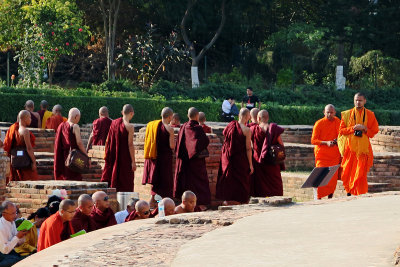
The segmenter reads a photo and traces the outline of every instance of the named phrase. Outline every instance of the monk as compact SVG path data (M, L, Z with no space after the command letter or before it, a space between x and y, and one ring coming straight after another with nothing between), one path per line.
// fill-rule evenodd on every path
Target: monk
M147 219L150 217L150 206L148 202L144 200L140 200L136 203L135 207L135 210L131 212L125 221L130 221L134 220Z
M33 128L41 128L41 121L39 113L35 112L34 109L34 102L31 100L27 100L25 104L25 110L27 110L30 114L31 118L31 122L28 126L28 127Z
M94 221L96 225L96 229L100 229L117 224L115 217L114 212L110 207L110 205L109 198L105 192L101 191L98 191L94 193L92 197L94 202L94 207L90 215Z
M62 123L67 121L67 118L63 117L61 113L62 111L62 106L58 104L54 106L52 110L52 115L51 117L47 119L46 126L45 128L48 129L52 129L55 131L57 131L59 125Z
M92 197L87 194L83 194L79 196L78 201L78 207L76 210L74 217L72 219L71 223L73 228L75 232L78 232L82 230L86 230L84 231L89 232L96 230L96 224L93 220L91 216L90 216L92 212L94 207L94 203Z
M14 169L10 163L10 174L9 181L17 181L38 180L37 168L36 161L33 148L35 145L35 136L28 130L28 126L31 122L31 116L29 112L25 110L19 111L18 117L19 123L17 122L10 126L6 134L4 145L4 150L10 155L12 150L18 147L27 149L26 151L30 158L32 163L31 168L23 169Z
M199 123L199 112L196 108L192 107L188 111L188 115L189 121L183 124L178 134L177 143L175 150L176 156L176 167L174 183L174 197L176 198L182 195L185 191L190 190L196 193L198 205L205 210L205 206L210 204L211 200L211 195L206 167L205 157L203 156L209 144L209 140Z
M38 242L38 246L37 250L38 252L49 247L69 238L73 234L75 233L71 225L71 221L75 213L75 202L69 199L65 199L60 202L59 211L47 218L42 225L40 231Z
M169 216L175 214L175 203L172 199L167 197L162 199L161 202L164 206L164 214L165 216ZM158 207L153 210L152 210L149 217L152 218L159 216Z
M134 125L129 122L134 117L134 112L133 108L129 103L123 106L122 113L123 117L113 120L111 124L105 148L105 165L102 174L101 182L108 182L109 187L116 188L117 192L134 192L134 173L136 169L135 154L135 149L133 141L134 137Z
M87 150L88 151L92 145L94 145L99 146L97 145L103 146L105 145L108 134L112 120L109 117L109 112L107 107L104 106L99 109L99 118L94 121L93 122L93 129L89 138L86 151Z
M206 116L204 112L199 112L199 123L200 125L203 129L205 133L212 133L212 128L208 126L205 124L206 120Z
M195 193L194 193L191 191L185 191L182 195L182 203L175 208L175 214L186 213L190 213L195 211L197 200Z
M70 180L81 181L82 177L80 173L74 171L65 166L65 162L69 154L70 150L76 149L80 150L83 154L87 155L86 151L81 138L80 128L78 124L81 116L79 109L73 108L69 110L68 121L61 124L59 126L56 133L54 149L54 174L55 180Z
M314 126L311 140L311 144L315 145L314 150L315 159L315 163L316 167L329 167L334 166L340 164L341 156L337 144L337 138L339 133L340 121L336 116L336 112L335 108L332 104L328 104L324 110L324 115L325 117L317 121ZM326 196L331 199L336 188L338 177L338 173L337 171L326 186L318 187L317 192L316 198L320 199Z
M139 199L133 198L131 198L127 204L125 209L116 213L115 214L115 218L118 224L125 222L125 220L129 215L131 212L135 210L135 206Z
M223 146L216 188L216 197L228 202L233 200L233 204L237 204L248 203L250 195L250 176L254 171L253 167L251 141L251 133L249 128L245 126L250 118L250 111L246 108L242 108L239 113L239 121L234 120L227 125L223 132L225 138Z
M165 197L173 197L173 184L174 186L172 170L172 152L175 146L174 135L174 130L169 124L172 118L173 110L166 106L161 112L161 120L152 121L147 124L144 151L145 159L142 183L143 185L148 184L152 184L150 206L155 206L156 202L154 198L156 194Z
M367 193L368 189L367 174L370 168L373 164L373 151L369 139L374 137L378 133L379 129L378 121L377 121L373 112L364 107L367 101L366 96L362 93L357 93L354 97L354 102L355 108L342 112L338 141L339 149L343 157L341 165L342 169L341 178L343 182L343 185L348 195L358 195Z
M257 116L260 110L257 108L253 108L253 110L252 108L250 112L251 122L249 123L247 123L247 127L250 127L258 124L258 118Z
M42 100L40 104L40 110L38 111L39 117L40 115L41 123L40 128L44 129L46 128L47 120L51 117L53 113L47 110L49 105L47 101L46 100Z
M179 128L181 127L180 120L180 115L177 113L173 113L172 119L170 123L170 126L174 128Z
M283 128L274 123L269 123L269 115L267 110L260 110L258 117L259 125L254 125L250 127L253 147L253 164L254 168L253 181L253 195L257 197L283 196L283 187L281 175L281 170L285 169L284 163L275 165L266 160L267 152L270 145L281 144L283 147L283 142L280 135L284 132Z

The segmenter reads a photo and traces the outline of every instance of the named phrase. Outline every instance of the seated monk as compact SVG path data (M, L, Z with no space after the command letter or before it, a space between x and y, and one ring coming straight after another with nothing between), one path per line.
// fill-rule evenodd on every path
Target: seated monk
M31 169L14 169L10 163L10 174L9 181L17 181L38 180L36 161L33 148L35 145L35 137L27 128L31 120L31 116L27 110L20 111L18 116L19 122L14 123L7 131L4 143L4 150L10 155L12 149L18 147L25 148L27 153L32 161Z
M126 209L122 210L124 211L120 211L116 213L115 212L115 217L118 224L125 222L125 220L129 215L129 214L135 210L135 205L138 201L140 199L132 198L131 198L128 203Z
M46 126L45 128L48 129L52 129L55 131L57 131L59 125L62 123L67 121L67 118L63 117L61 114L62 110L62 106L58 104L54 106L52 110L52 115L51 117L47 119Z
M31 119L31 121L29 125L27 125L27 127L34 128L41 128L41 121L39 113L35 112L34 111L34 102L31 100L27 100L25 104L25 110L26 110L30 113Z
M69 238L73 234L75 233L71 225L71 221L75 213L75 202L69 199L65 199L60 202L59 211L54 214L45 220L41 227L38 242L38 246L37 250L38 252L49 247Z
M79 196L78 201L78 207L74 216L72 219L71 223L73 228L75 232L80 232L78 231L85 230L86 232L90 232L96 230L96 224L93 220L91 216L90 216L93 210L94 205L93 200L91 196L87 194L83 194Z
M196 210L196 205L197 199L195 194L191 191L185 191L182 195L182 203L175 208L175 214L185 213L189 213L197 211Z
M115 217L114 212L110 207L110 205L109 198L105 192L101 191L98 191L94 193L92 197L94 202L94 207L90 216L91 216L94 221L96 225L96 229L100 229L117 224Z
M144 200L140 200L136 203L135 208L135 210L131 212L125 221L127 222L128 221L144 219L148 219L150 216L150 206L148 202Z
M239 113L239 121L234 120L227 125L223 132L225 138L223 146L216 188L216 198L227 201L235 201L232 203L239 204L248 203L250 195L250 176L253 172L251 140L251 133L249 128L245 126L250 117L250 111L246 108L242 108Z
M177 113L173 113L172 120L171 118L170 126L174 128L179 128L181 127L180 120L180 115Z
M49 105L47 101L46 100L42 100L40 104L40 109L38 112L39 115L41 120L41 124L39 128L45 129L46 128L47 120L52 116L52 112L48 111L48 107Z
M199 112L199 123L200 125L203 129L205 133L212 133L212 128L208 126L204 123L206 122L206 117L204 112Z
M164 198L160 201L163 203L164 207L164 212L165 216L174 215L175 213L175 203L172 199L167 197L168 198ZM150 215L150 218L153 218L159 215L158 212L158 207L152 211Z
M56 133L54 149L54 174L55 180L70 180L81 181L82 177L80 173L73 171L65 166L65 162L69 154L70 150L76 149L80 151L87 156L86 151L82 142L80 130L78 123L80 119L81 115L79 109L73 107L69 112L68 121L61 124L59 126Z
M104 106L99 109L99 118L94 121L93 122L93 129L89 138L86 150L88 151L91 147L92 145L99 146L104 146L106 143L106 141L110 127L112 121L109 117L109 112L107 107Z
M246 125L248 127L252 127L250 126L256 125L258 124L258 120L257 117L259 110L258 108L252 108L250 112L251 122Z

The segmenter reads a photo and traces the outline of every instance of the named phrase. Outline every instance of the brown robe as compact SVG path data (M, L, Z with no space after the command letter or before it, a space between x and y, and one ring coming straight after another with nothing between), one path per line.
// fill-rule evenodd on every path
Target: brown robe
M40 128L38 122L39 122L37 118L33 113L29 111L29 112L31 116L31 124L27 127L34 128Z
M85 230L86 232L90 232L96 230L96 224L91 216L87 215L82 213L78 207L76 210L76 212L71 222L73 228L75 232L80 232L78 231Z
M109 132L112 121L110 118L106 117L101 117L103 118L96 119L93 123L93 134L92 145L99 145L103 146L106 144L106 140Z
M114 212L111 208L107 208L104 212L100 211L97 207L94 207L92 212L90 216L92 218L96 225L96 229L101 229L110 226L116 225L117 223L116 219L115 218Z
M62 123L67 121L68 120L60 115L53 115L47 120L46 125L46 129L54 129L52 130L57 131L59 125Z

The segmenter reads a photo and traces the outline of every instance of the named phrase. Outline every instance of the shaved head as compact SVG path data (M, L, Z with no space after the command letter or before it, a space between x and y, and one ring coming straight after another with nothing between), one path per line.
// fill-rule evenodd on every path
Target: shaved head
M199 122L204 122L206 120L206 116L204 112L199 112Z
M134 112L134 110L132 106L133 105L127 104L126 103L123 107L122 112L124 115L128 115L132 112Z
M188 109L188 118L192 120L196 120L197 116L199 115L199 111L194 107L192 107Z
M40 107L44 109L48 109L49 104L48 103L46 100L42 100L40 104Z
M332 120L334 119L336 114L336 110L334 106L331 104L329 104L325 106L324 112L325 118L329 119L327 120Z
M269 114L267 110L260 110L257 116L259 123L268 123L269 119Z
M259 110L258 108L253 108L252 110L251 108L250 114L252 122L257 122L257 117Z
M99 110L99 116L109 117L107 116L109 116L109 112L107 107L106 106L102 106Z
M69 112L68 119L72 119L76 117L76 116L80 116L81 114L79 109L77 108L71 108Z
M251 113L250 112L247 108L241 108L239 114L239 118L243 118Z
M180 115L177 113L173 113L173 119L180 121Z
M75 206L75 202L73 200L67 199L63 199L65 200L62 200L59 206L59 210L61 211L61 210L65 211L69 209L70 207Z
M175 202L170 198L165 198L161 200L164 205L165 216L167 216L171 215L175 213Z
M140 212L150 207L148 202L144 200L138 200L140 201L136 202L135 207L136 211Z
M53 107L52 112L55 113L61 113L62 109L62 106L58 104L57 104Z
M27 100L25 104L25 108L33 109L34 107L34 102L31 100Z
M194 192L187 190L189 191L185 191L182 195L182 201L188 200L194 198L196 198L196 196Z
M78 206L80 206L84 205L88 202L93 202L93 200L91 196L87 194L83 194L79 196L78 201Z
M20 122L24 120L24 119L29 117L31 116L29 112L30 111L25 110L21 110L18 115L18 118Z
M325 106L325 110L332 109L336 110L337 109L333 106L335 105L329 104Z
M161 112L161 117L164 119L166 119L170 117L171 116L173 116L173 111L172 109L168 107L164 107Z
M356 98L357 97L362 97L366 100L367 99L365 94L361 92L357 92L354 97Z
M103 191L96 191L92 196L93 201L95 202L101 200L102 200L108 195Z

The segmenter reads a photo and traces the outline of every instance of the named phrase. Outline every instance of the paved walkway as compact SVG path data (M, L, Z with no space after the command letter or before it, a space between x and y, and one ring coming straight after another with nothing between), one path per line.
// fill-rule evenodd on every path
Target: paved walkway
M391 195L378 197L362 198L353 201L337 202L321 205L301 205L290 208L270 211L241 219L231 226L213 231L206 234L201 238L190 241L181 247L172 264L173 267L184 266L231 266L356 266L392 266L393 254L400 242L400 195Z

